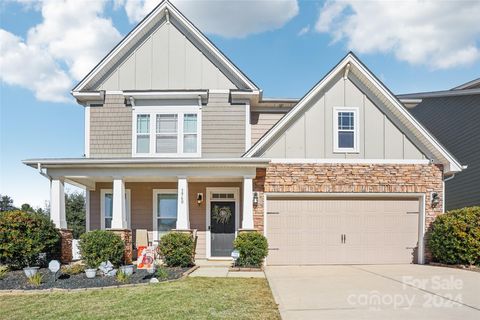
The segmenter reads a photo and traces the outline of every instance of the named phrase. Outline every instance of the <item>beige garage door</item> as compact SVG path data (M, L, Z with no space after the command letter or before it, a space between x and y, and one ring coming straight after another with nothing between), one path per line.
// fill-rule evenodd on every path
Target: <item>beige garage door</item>
M269 243L269 255L266 262L270 265L301 265L324 264L372 264L411 263L416 261L416 250L418 239L419 199L369 199L365 198L351 199L306 199L290 198L278 199L274 198L268 200L267 225L267 236Z

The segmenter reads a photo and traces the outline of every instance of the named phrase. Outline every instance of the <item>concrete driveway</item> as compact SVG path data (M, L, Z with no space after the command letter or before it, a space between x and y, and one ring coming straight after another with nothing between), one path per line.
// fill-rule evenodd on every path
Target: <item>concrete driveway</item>
M266 267L266 275L283 319L406 319L410 320L419 319L480 319L480 273L450 268L416 265L358 265L354 266L324 266Z

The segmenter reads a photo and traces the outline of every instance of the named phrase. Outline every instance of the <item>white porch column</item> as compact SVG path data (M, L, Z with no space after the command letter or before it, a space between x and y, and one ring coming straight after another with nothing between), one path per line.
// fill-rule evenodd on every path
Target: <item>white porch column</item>
M243 210L242 229L250 230L254 229L253 210L253 177L244 177L243 184Z
M64 183L63 179L56 179L51 179L50 186L50 217L57 228L62 229L66 229L67 227L66 217L65 210L65 202Z
M176 230L190 230L189 213L188 189L188 180L184 177L178 177L178 191L177 214L177 219Z
M113 191L112 189L113 197L112 216L112 220L111 229L127 229L126 211L125 190L125 184L123 178L114 178L113 183Z

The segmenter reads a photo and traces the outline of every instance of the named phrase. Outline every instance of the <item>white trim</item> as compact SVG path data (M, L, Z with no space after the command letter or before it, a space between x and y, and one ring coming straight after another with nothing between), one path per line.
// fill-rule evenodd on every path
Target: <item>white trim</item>
M100 222L101 230L105 230L105 194L109 193L113 195L113 189L100 189ZM131 230L131 189L125 189L126 199L126 208L127 228ZM89 204L90 200L88 197L88 202ZM89 193L89 190L87 190L87 193Z
M65 204L64 177L59 177L57 178L52 178L50 181L50 217L53 222L57 228L64 229L68 228L67 227Z
M196 105L194 106L174 106L170 107L166 106L142 106L133 108L132 117L132 157L153 157L157 158L188 157L201 157L202 114L200 106ZM157 134L156 129L156 117L161 114L173 114L177 115L177 153L156 153L156 138ZM183 148L184 132L183 127L185 114L196 114L197 118L197 152L193 153L184 153ZM137 153L137 119L138 115L149 115L149 153Z
M288 164L428 164L431 162L427 159L366 159L290 159L271 159L271 163Z
M425 245L424 241L425 233L425 227L426 223L425 221L426 215L425 211L426 203L426 195L423 193L330 193L326 192L312 193L287 193L264 193L264 236L268 239L267 229L268 225L267 212L269 198L281 198L285 197L298 198L349 198L353 197L370 198L388 197L401 198L417 198L419 202L418 240L417 260L418 264L425 264ZM267 265L268 257L265 260L265 265Z
M201 91L130 91L127 90L119 92L126 98L133 98L137 100L157 99L161 100L164 99L168 100L173 99L181 99L196 100L200 97L204 102L208 97L208 91L205 90Z
M84 122L84 149L85 157L88 158L90 157L90 107L91 109L90 104L87 104L85 108L84 117L85 117Z
M211 193L234 193L234 199L224 199L212 200L216 201L235 202L235 237L237 236L239 228L240 212L239 200L240 190L238 187L206 187L206 233L206 258L214 260L215 259L223 260L226 258L232 258L230 257L211 257L211 233L210 229L211 225Z
M90 191L87 187L85 190L86 194L85 195L85 204L86 222L86 232L89 232L90 230Z
M250 150L252 138L251 137L251 118L250 105L250 101L246 101L245 104L245 151L248 151L249 148Z
M359 153L359 131L360 133L359 126L359 107L334 107L333 110L333 145L334 153ZM354 116L354 127L353 131L354 137L354 148L342 148L338 147L338 135L339 131L348 131L346 130L339 130L338 125L338 114L341 112L352 112Z
M417 136L420 136L426 139L429 144L444 158L445 172L457 172L462 170L462 167L452 155L447 151L443 147L431 134L422 127L419 123L405 108L400 101L387 90L361 63L357 60L353 54L349 53L342 61L315 86L299 101L295 107L273 126L271 130L264 135L249 151L244 154L244 157L251 157L255 155L287 125L290 121L294 117L303 110L303 109L326 85L332 81L335 76L344 69L346 65L350 63L362 73L380 92L390 103L418 132L411 131Z
M166 9L171 14L170 19L175 18L187 28L195 38L199 41L225 66L242 82L252 90L257 90L259 89L233 64L191 23L168 1L165 1L159 5L142 21L124 38L120 42L90 73L73 88L72 93L74 95L79 91L83 90L86 85L100 72L109 64L114 57L121 53L126 46L134 39L141 36L144 32L143 29L155 20L160 15L164 16Z
M152 221L153 229L152 227L153 235L153 239L159 240L158 239L158 221L157 212L158 208L157 199L158 194L176 194L177 196L178 197L178 190L176 189L153 189L152 199L153 203L152 208L153 208L152 215L153 220ZM177 213L177 220L178 218L178 212ZM178 198L177 199L178 202ZM177 210L178 211L178 207Z

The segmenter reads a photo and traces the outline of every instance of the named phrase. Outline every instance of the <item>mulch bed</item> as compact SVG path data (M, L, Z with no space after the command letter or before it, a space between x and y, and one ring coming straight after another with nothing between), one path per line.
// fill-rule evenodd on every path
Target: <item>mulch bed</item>
M439 263L434 262L430 262L429 265L433 266L442 267L452 268L465 270L469 271L478 272L480 273L480 267L474 265L470 266L466 265L450 265Z
M0 280L0 290L40 290L56 288L57 289L73 289L94 288L126 285L148 283L154 275L149 274L146 270L138 270L134 267L134 272L127 282L123 283L117 281L115 277L100 276L98 271L96 277L92 279L87 278L84 272L74 275L60 274L56 282L52 274L48 269L44 268L37 271L44 276L41 286L34 286L28 283L27 278L22 270L10 271L4 278ZM168 278L162 281L167 281L181 278L185 272L189 270L189 268L169 268L165 267L168 273Z

